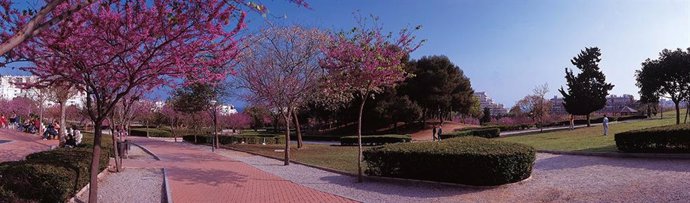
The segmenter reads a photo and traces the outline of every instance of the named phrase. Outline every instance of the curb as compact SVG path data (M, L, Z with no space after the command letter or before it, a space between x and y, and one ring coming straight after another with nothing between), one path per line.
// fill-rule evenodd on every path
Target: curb
M162 168L164 180L164 186L166 202L169 203L173 203L172 195L172 191L169 185L169 182L167 176L167 170L164 168Z
M86 185L76 193L73 197L68 200L68 202L73 203L77 202L76 199L77 201L76 197L83 195L83 193L88 192L88 191L90 187L90 183L86 183L88 184ZM111 163L109 160L108 166L104 170L100 172L97 176L98 181L100 182L104 176L108 173L108 169L111 165Z
M606 157L617 158L641 158L664 159L690 159L690 154L672 154L650 153L633 153L611 152L582 152L566 151L544 150L537 150L538 153L543 153L563 155L586 156Z
M391 177L374 176L364 175L363 176L364 179L381 181L396 182L411 182L429 184L448 186L475 189L491 189L505 187L516 184L522 183L532 179L532 174L527 178L517 182L493 186L478 186L461 184L457 183L441 182L425 180L408 179ZM356 177L359 175L351 173L334 169L314 165L292 160L289 162L293 163L330 172L352 177ZM281 161L285 160L256 153L238 149L221 145L221 148L229 150L237 151L272 159Z
M158 160L159 162L160 160L160 158L145 147L144 147L133 142L129 143L133 145L134 145L140 148L147 153L154 157L154 159Z

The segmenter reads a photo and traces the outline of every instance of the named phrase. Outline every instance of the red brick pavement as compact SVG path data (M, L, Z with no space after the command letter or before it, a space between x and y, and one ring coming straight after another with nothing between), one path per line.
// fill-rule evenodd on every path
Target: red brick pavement
M49 150L53 146L58 146L58 140L44 140L38 135L19 132L13 129L0 129L0 140L9 142L0 143L0 162L23 160L25 157L27 155L35 152Z
M174 202L302 202L354 202L345 198L305 187L260 170L244 163L221 156L208 151L203 151L188 145L142 138L130 137L132 141L147 148L159 157L162 161L125 160L124 167L145 167L166 168Z

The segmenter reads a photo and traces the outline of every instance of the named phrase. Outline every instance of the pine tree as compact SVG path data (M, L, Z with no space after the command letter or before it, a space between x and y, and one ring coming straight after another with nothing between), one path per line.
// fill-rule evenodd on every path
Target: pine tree
M606 97L608 93L614 86L610 83L605 83L605 76L601 71L598 64L601 60L600 58L601 54L600 49L596 47L591 47L584 50L570 61L580 70L576 77L573 71L567 68L565 70L568 89L565 91L562 86L558 91L564 96L564 106L567 112L574 115L586 115L587 119L587 126L590 127L590 114L593 112L603 108L606 104Z

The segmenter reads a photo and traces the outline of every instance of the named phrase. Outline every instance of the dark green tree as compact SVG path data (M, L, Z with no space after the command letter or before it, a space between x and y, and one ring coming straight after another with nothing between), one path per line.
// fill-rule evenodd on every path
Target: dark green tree
M636 70L636 75L637 85L640 89L641 99L645 100L642 102L653 102L658 101L659 97L664 96L669 98L675 103L676 117L676 124L680 124L680 102L685 99L690 95L690 47L687 52L681 49L672 50L664 49L660 54L659 58L654 60L646 59L642 64L641 70Z
M483 115L481 119L480 118L480 123L483 124L491 122L491 113L490 108L486 107L485 107L483 111Z
M404 94L408 95L410 99L418 104L423 110L426 119L428 116L437 117L443 122L443 118L451 112L456 112L464 114L469 113L473 103L473 90L471 86L469 78L466 77L461 69L450 61L446 56L426 56L416 61L411 61L407 68L409 73L414 74L414 77L407 79L402 85L400 91Z
M198 113L207 110L211 109L211 100L218 100L223 95L224 91L221 87L209 84L194 83L177 89L172 93L169 103L172 107L173 110L184 113L191 118L190 127L199 130L200 119ZM214 121L216 115L212 114ZM216 137L216 144L219 137ZM172 127L173 132L174 134L174 127Z
M590 114L593 112L603 108L606 104L606 97L608 93L614 86L610 83L606 83L605 76L600 70L599 65L601 53L599 48L595 47L590 47L583 50L575 57L570 62L581 71L576 75L572 70L565 68L567 87L567 91L562 87L558 90L564 98L563 104L567 112L574 115L586 115L587 119L587 126L590 127Z

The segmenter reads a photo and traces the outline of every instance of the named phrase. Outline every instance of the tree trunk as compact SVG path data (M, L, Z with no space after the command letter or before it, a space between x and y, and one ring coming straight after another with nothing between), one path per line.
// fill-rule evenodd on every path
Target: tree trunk
M303 147L303 144L301 131L300 127L301 128L297 114L293 112L292 115L293 113L294 118L297 136L298 146L297 148L300 149Z
M591 127L590 114L587 114L586 117L587 123L587 127Z
M146 137L149 138L149 132L148 128L149 122L147 119L145 122L146 128L145 126L146 132ZM175 142L177 142L176 136L175 138Z
M217 127L217 118L216 109L214 108L213 122L214 128L213 126L214 131L215 143L214 142L216 149L218 149L220 145L219 142L219 135Z
M101 138L102 134L101 130L102 120L98 119L94 124L94 129L93 152L90 171L89 201L91 203L97 203L98 199L97 193L98 189L98 181L97 176L99 172L100 159L101 149Z
M289 107L288 110L287 115L284 116L284 117L286 124L285 142L284 159L284 165L289 165L290 155L290 125L289 125L291 121L291 111Z
M663 107L659 104L657 104L658 108L657 112L658 110L660 113L660 118L663 119Z
M363 110L367 97L368 96L364 96L360 105L359 111L358 122L357 132L358 142L358 164L357 162L358 168L358 182L363 182L362 172L362 168L361 163L363 159L362 138L362 124Z
M43 136L44 130L42 126L43 122L43 104L39 104L42 106L40 106L39 117L39 125L36 127L40 130L38 130L39 134L39 136Z
M66 128L67 128L65 120L65 116L66 106L64 101L59 103L60 105L60 129L58 133L59 146L64 146L64 143L62 138L65 136Z
M116 172L120 172L120 165L118 161L119 153L119 151L117 147L117 140L115 136L115 132L114 134L112 129L111 131L111 136L113 141L113 145L115 160L116 168Z
M678 101L674 101L676 114L676 125L680 124L680 114L679 99Z
M689 112L687 111L690 111L690 101L688 101L688 102L685 106L685 120L684 118L683 123L688 123L688 114Z

